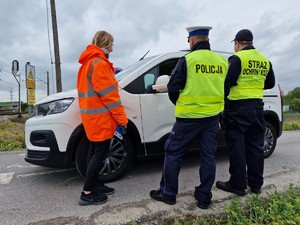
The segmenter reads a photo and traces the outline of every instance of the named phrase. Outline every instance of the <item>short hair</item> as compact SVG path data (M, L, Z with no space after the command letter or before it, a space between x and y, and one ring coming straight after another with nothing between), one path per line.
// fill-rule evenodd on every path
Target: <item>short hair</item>
M194 38L199 41L208 41L209 40L208 35L194 35L196 36L191 36Z
M253 45L253 41L236 41L242 44L243 45Z
M100 48L107 48L112 46L114 40L112 35L109 33L105 31L97 31L92 40L92 44L98 46Z

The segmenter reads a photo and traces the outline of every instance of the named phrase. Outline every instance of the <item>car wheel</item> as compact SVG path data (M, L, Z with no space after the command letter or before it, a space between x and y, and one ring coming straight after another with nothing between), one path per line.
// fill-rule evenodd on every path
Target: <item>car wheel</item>
M273 153L276 146L277 141L277 137L276 132L272 124L271 123L266 121L265 124L265 129L264 146L264 157L267 158Z
M127 134L122 141L119 138L115 137L111 139L109 153L108 157L104 160L104 165L101 169L99 175L99 179L104 182L108 182L113 181L119 178L124 174L125 174L131 165L133 161L133 150L131 142ZM89 142L86 136L84 136L79 143L76 153L75 160L76 167L79 173L84 178L86 173L87 167L87 158L89 146Z

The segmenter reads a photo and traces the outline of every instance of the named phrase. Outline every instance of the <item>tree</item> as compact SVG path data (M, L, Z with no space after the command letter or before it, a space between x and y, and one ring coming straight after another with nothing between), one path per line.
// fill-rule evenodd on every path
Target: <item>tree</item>
M289 105L291 100L295 98L298 99L300 99L300 87L297 87L293 90L288 92L287 95L284 96L284 103L285 105Z
M296 112L300 112L300 98L293 98L290 102L290 107L292 111Z

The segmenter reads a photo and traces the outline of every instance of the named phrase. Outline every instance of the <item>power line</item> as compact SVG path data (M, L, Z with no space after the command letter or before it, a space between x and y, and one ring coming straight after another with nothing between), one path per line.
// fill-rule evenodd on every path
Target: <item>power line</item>
M9 67L10 65L4 62L0 61L0 63L4 65Z
M11 85L14 85L15 83L8 82L0 78L0 82L1 82ZM0 84L1 84L2 83L0 83Z

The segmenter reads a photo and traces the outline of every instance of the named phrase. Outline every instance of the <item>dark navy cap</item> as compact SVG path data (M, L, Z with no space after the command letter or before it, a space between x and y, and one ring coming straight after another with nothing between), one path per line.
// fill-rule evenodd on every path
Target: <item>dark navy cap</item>
M243 29L239 31L236 35L234 40L232 41L253 41L253 35L251 31L247 29Z
M212 28L211 26L194 26L190 27L187 27L186 30L187 30L189 34L188 38L189 37L197 35L207 35L209 34L209 30L213 29Z

